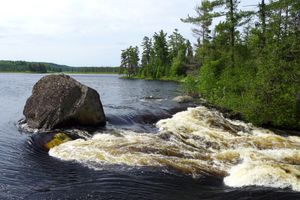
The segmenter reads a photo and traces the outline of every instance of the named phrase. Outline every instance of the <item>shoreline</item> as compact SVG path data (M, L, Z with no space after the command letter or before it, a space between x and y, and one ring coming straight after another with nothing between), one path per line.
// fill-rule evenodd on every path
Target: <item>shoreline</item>
M113 74L118 75L118 73L104 72L103 73L101 72L102 73L98 72L55 72L39 73L25 71L23 72L12 72L4 71L0 71L0 74L57 74L61 73L68 74Z
M165 77L165 78L156 79L150 78L134 77L129 77L125 75L120 77L121 79L136 80L154 81L159 81L170 82L183 83L185 78L187 77L175 79Z
M235 112L227 108L223 107L207 102L198 102L196 101L201 99L197 98L194 103L196 104L196 108L198 106L204 106L208 108L209 109L213 109L223 114L225 118L227 118L231 120L236 120L241 121L245 123L249 123L254 125L255 126L270 130L274 132L276 134L283 136L300 136L300 130L292 128L275 126L264 124L258 125L244 119L241 113L237 112Z
M275 126L267 124L254 124L253 122L246 120L240 112L236 112L232 110L225 107L222 107L216 104L211 103L204 99L206 102L202 102L201 98L197 97L198 98L194 98L193 104L194 103L197 105L194 107L200 106L204 106L210 109L214 109L218 111L224 115L227 118L235 120L239 120L244 122L246 123L250 123L256 126L264 128L273 131L277 134L282 135L287 135L300 136L300 129L292 128L281 126ZM149 78L135 77L121 76L120 79L137 80L156 81L160 81L173 82L181 84L185 82L186 77L179 79L170 79L166 78L156 79ZM181 95L187 95L182 92ZM284 134L284 132L287 132L287 134Z

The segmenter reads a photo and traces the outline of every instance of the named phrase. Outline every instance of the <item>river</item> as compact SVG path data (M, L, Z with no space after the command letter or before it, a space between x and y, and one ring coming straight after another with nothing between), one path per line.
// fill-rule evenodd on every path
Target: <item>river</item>
M268 130L252 126L243 122L227 119L220 113L202 106L180 105L172 101L172 98L180 94L179 87L176 83L168 82L120 79L117 75L71 75L77 80L97 90L100 95L108 121L107 128L95 131L92 137L68 142L54 148L47 152L43 151L36 143L34 135L22 132L18 128L18 120L22 118L22 110L33 86L43 75L35 74L0 74L0 199L138 199L176 199L180 200L207 199L300 199L300 137L292 136L279 136Z

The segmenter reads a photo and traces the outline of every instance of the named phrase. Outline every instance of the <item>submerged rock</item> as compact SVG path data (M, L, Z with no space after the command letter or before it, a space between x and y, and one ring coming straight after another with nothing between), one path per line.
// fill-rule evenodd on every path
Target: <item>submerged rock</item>
M149 95L151 96L147 96L143 98L146 100L159 100L163 98L156 96Z
M53 148L62 144L73 140L78 139L78 137L74 137L67 132L58 131L60 132L45 131L47 132L41 132L37 134L33 134L31 138L32 140L32 142L31 142L34 146L36 148L40 149L44 151L48 151Z
M178 103L189 103L193 101L193 97L189 96L185 95L187 96L178 96L174 98L173 97L173 101L177 102Z
M74 125L87 126L97 126L106 124L106 120L99 94L95 90L84 85L67 75L59 74L61 75L49 75L44 77L37 82L33 88L32 94L28 99L24 108L23 113L26 118L27 123L29 127L33 128L49 130L66 126Z
M69 141L73 141L72 140L69 136L64 133L57 133L55 134L54 134L50 141L46 141L48 142L44 144L44 148L47 150L49 150L54 147Z

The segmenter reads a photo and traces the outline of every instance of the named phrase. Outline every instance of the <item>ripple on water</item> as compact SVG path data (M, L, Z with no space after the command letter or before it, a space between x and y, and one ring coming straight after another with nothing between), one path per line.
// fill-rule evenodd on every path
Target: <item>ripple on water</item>
M152 148L142 148L138 145L128 143L125 135L121 155L134 151L137 158L147 154L155 154L157 158L161 158L162 166L139 166L135 163L138 159L132 161L131 166L123 164L119 165L105 164L97 162L81 163L76 159L67 162L50 156L35 145L30 135L24 134L19 134L14 124L22 115L22 111L26 98L30 95L32 86L44 75L34 74L0 74L0 163L0 200L23 199L37 200L44 199L169 199L187 200L211 199L299 199L299 193L286 189L265 188L248 186L241 189L229 187L223 184L223 178L219 177L203 175L199 178L192 178L188 172L178 173L178 169L173 167L172 162L163 162L170 157L179 160L184 156L188 159L202 159L214 165L214 162L207 160L210 156L219 160L215 166L225 165L228 175L231 168L243 163L245 156L240 156L237 144L246 145L255 150L256 156L259 150L270 149L274 142L275 150L281 148L291 149L290 142L282 142L281 137L266 137L261 143L258 135L257 139L238 136L240 133L233 132L239 127L226 125L221 127L222 123L212 123L225 121L223 120L208 120L209 127L200 125L193 120L200 118L180 116L164 126L169 128L154 134L159 144L154 144ZM177 111L169 111L178 105L164 99L171 99L178 94L176 84L166 82L146 81L137 80L133 81L118 79L118 76L106 75L75 75L75 78L95 89L99 92L107 114L112 126L119 132L125 131L120 129L130 129L132 136L140 136L140 133L157 131L158 127L153 129L152 123L156 123L156 116L162 116L169 117ZM222 141L217 135L228 136L219 129L231 130L229 136L233 134L233 141L228 140ZM142 100L147 96L159 96L163 100ZM205 135L197 134L198 130L194 127L199 127L210 134ZM290 157L283 162L295 165L296 161ZM133 123L129 124L126 115L131 112L130 117ZM168 142L167 150L158 146ZM207 153L208 157L201 154L203 148ZM192 122L183 127L182 122ZM110 157L112 152L108 152L105 156ZM139 118L144 116L147 115L140 122ZM292 138L295 145L297 138ZM88 166L99 169L91 170ZM191 167L197 169L197 165L195 164ZM200 172L195 169L192 174ZM128 145L135 148L126 148ZM210 133L215 130L216 134ZM178 161L177 166L182 163ZM114 121L115 117L120 118ZM97 148L102 148L100 144ZM264 158L258 157L259 160ZM170 128L174 127L174 131Z

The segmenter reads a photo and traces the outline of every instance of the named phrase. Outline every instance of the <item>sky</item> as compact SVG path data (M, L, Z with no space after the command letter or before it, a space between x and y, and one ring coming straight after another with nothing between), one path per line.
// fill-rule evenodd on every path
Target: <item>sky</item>
M192 26L181 22L179 18L185 18L188 14L195 15L194 9L202 0L0 0L0 60L21 60L30 61L51 62L73 66L118 66L120 62L120 56L121 50L126 48L131 45L140 45L144 36L152 36L154 32L157 32L162 29L171 34L176 27L182 35L193 42L195 42L195 38L191 31ZM247 3L252 4L259 0L248 0Z

